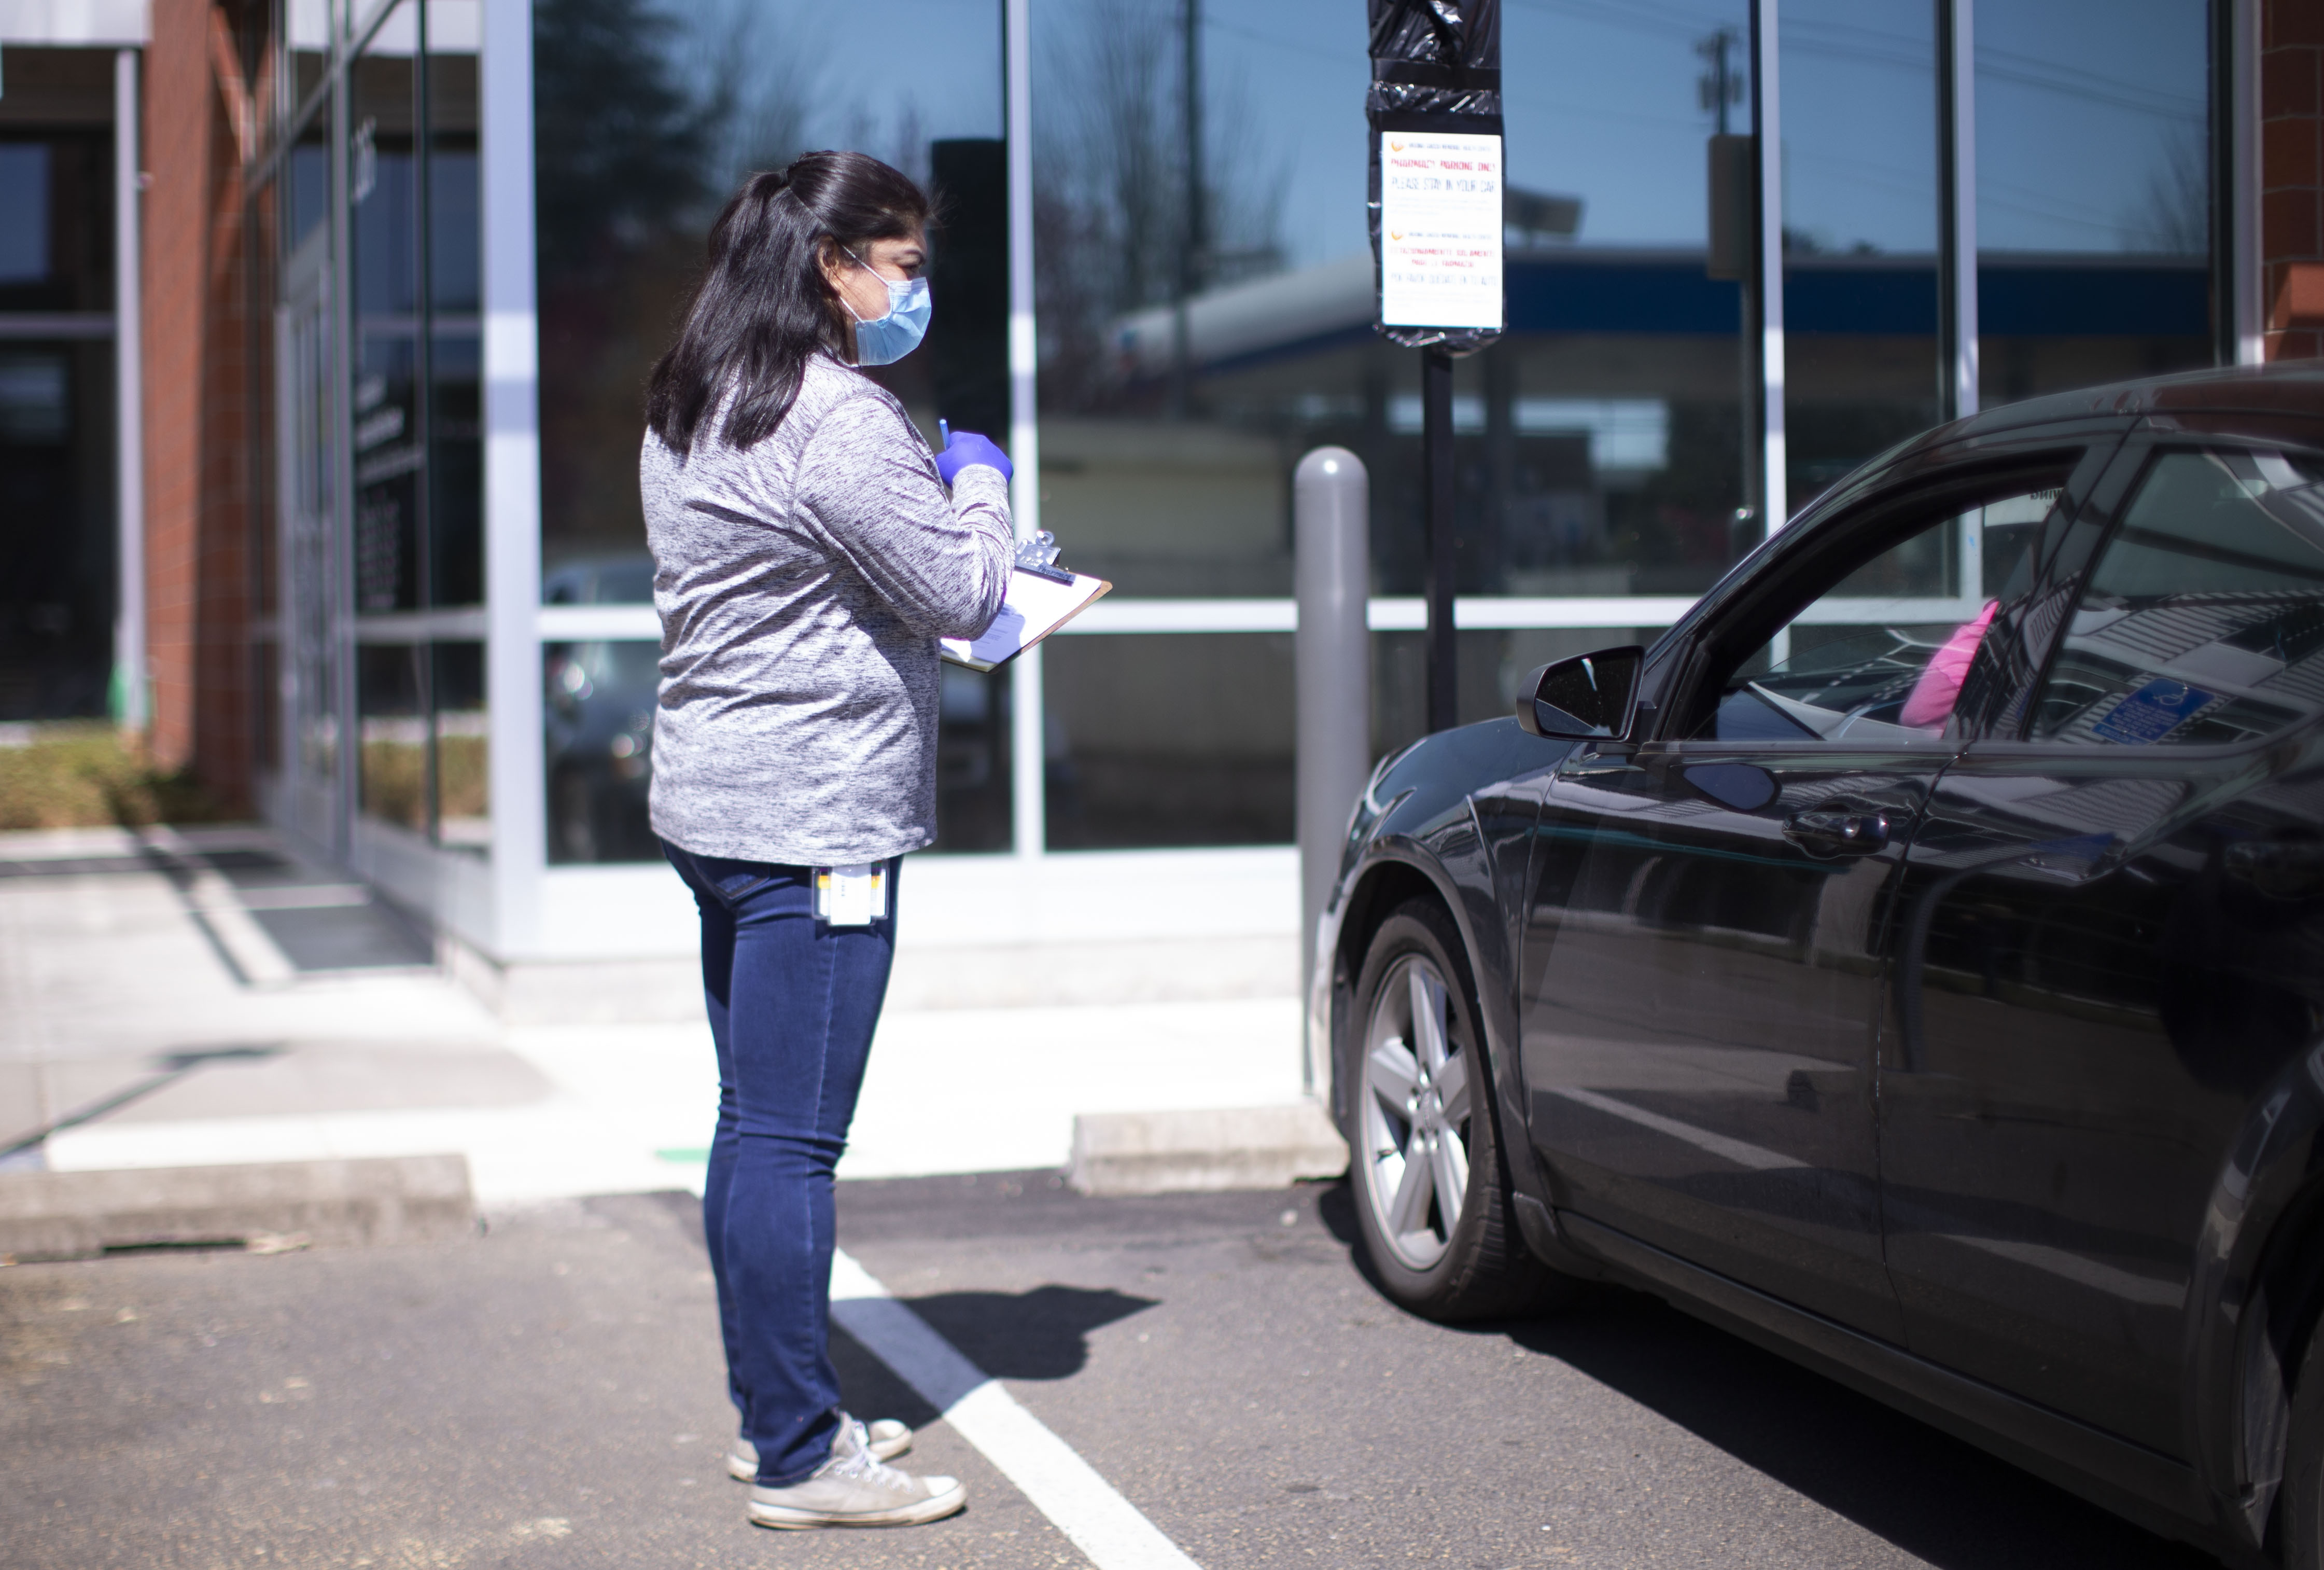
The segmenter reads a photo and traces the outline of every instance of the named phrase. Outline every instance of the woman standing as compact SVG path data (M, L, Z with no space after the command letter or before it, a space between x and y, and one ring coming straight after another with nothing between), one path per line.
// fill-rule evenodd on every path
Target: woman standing
M752 1482L751 1519L768 1527L913 1524L949 1515L966 1502L956 1480L911 1476L883 1464L911 1443L901 1423L861 1424L843 1412L827 1345L835 1167L844 1149L892 960L901 855L933 841L939 637L979 635L1001 608L1012 560L1006 457L985 439L961 432L934 457L895 398L851 367L890 363L918 346L931 310L924 268L928 199L908 178L867 155L822 152L749 179L712 228L708 264L677 342L652 371L640 478L663 636L650 821L701 912L703 979L722 1083L704 1214L740 1432L731 1466Z

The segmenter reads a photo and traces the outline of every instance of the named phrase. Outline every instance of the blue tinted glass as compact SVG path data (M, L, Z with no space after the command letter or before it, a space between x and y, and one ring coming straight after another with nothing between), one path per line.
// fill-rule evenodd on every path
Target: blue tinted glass
M51 217L50 149L42 142L0 143L0 286L45 282L51 272L50 220Z
M289 237L293 251L327 219L329 170L327 150L321 137L321 115L308 126L302 139L290 149L288 170L290 208Z
M2209 363L2212 357L2208 159L2209 34L2205 0L2018 0L1978 10L1976 62L1981 375L1986 403Z
M1938 420L1937 61L1933 6L1925 0L1787 0L1781 9L1780 50L1783 144L1787 500L1794 512L1862 462Z

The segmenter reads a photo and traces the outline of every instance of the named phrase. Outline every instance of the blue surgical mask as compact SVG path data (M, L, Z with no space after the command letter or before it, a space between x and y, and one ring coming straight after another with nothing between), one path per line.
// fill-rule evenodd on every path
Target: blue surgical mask
M848 254L885 283L889 296L889 309L884 316L868 320L856 316L851 305L847 309L855 320L856 362L861 366L886 365L899 360L920 346L932 314L932 298L927 279L914 279L900 282L884 278L852 253Z

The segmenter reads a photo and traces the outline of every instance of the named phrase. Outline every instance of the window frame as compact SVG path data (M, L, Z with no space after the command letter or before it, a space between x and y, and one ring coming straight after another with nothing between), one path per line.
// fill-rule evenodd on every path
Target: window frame
M2116 433L2087 431L2014 444L2005 451L1980 450L1948 464L1932 466L1851 503L1841 513L1793 525L1807 531L1798 545L1688 632L1686 648L1655 737L1662 744L1748 748L1813 746L1843 748L1850 743L1803 736L1799 741L1714 742L1692 734L1716 706L1710 687L1721 684L1730 660L1744 659L1854 571L1978 494L1990 495L1999 487L2045 481L2062 490L2077 512L2087 506L2119 442ZM1887 739L1861 746L1958 749L1976 736L1939 734L1920 740ZM2046 573L2037 568L2034 589L2042 588ZM1811 581L1821 586L1803 593L1803 585Z

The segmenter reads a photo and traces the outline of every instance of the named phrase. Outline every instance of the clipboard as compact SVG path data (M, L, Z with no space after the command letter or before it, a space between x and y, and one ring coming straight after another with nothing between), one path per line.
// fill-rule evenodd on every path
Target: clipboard
M1057 568L1036 569L1020 567L1013 568L1003 606L985 633L973 640L948 638L938 640L941 660L979 671L991 671L1052 633L1114 586L1109 581Z

